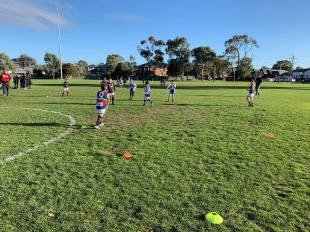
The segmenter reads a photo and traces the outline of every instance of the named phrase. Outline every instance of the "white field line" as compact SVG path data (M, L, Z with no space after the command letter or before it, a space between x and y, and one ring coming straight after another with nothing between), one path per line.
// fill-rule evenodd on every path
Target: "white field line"
M68 128L66 131L47 141L39 145L36 145L33 147L20 152L17 154L9 157L3 160L0 160L0 165L4 165L5 164L13 161L20 157L22 157L30 154L30 153L35 151L45 146L47 146L60 140L72 132L73 129L76 124L76 123L75 119L71 116L60 112L46 110L40 109L26 108L24 108L22 109L34 111L39 111L49 113L57 114L66 118L69 119L69 123Z

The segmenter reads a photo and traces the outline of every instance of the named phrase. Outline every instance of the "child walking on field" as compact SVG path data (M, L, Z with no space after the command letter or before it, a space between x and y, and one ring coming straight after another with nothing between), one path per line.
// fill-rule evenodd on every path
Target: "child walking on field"
M106 85L101 85L101 91L98 92L97 95L96 107L98 116L95 127L95 129L100 129L100 127L104 125L103 120L104 120L104 116L109 106L111 93L110 94L109 87Z
M129 100L133 100L133 99L137 86L133 79L131 79L129 84L130 96Z
M153 101L151 99L151 87L148 81L145 82L145 88L144 86L145 93L144 102L143 106L146 106L147 102L150 102L151 106L153 106Z
M252 80L249 85L247 99L246 97L248 104L249 107L254 107L254 101L255 91L255 87L256 85L254 80Z

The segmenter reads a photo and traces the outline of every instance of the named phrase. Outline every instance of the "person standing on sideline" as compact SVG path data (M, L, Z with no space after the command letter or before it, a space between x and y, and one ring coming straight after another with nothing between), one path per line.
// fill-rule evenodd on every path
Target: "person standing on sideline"
M173 103L174 101L174 97L176 90L176 84L173 80L170 85L169 85L167 89L169 89L168 103L169 101L170 103L170 97Z
M14 89L18 89L18 75L14 75L13 80L14 85Z
M263 81L262 80L262 76L260 74L256 77L255 81L256 85L255 89L256 87L255 91L256 89L256 96L260 96L260 88Z
M4 71L2 75L1 76L1 80L3 91L3 96L9 96L9 90L11 78L7 71Z
M116 87L114 83L113 82L112 78L109 79L108 87L110 95L110 97L111 105L115 105L114 101L115 99Z
M133 99L137 86L133 79L131 79L129 85L130 92L130 96L129 100L133 100Z

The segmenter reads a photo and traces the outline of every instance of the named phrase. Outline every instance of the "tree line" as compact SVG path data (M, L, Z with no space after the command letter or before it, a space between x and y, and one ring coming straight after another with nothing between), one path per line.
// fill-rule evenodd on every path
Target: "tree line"
M244 80L250 77L254 69L252 64L253 60L249 55L255 48L259 48L258 42L253 38L247 35L236 35L224 42L225 49L222 54L218 54L209 46L201 46L191 49L187 37L178 37L165 41L154 36L141 40L137 47L138 53L146 62L149 67L153 66L158 67L167 66L169 76L182 77L190 75L194 76L198 79L204 79L209 77L218 78L222 78L225 76L233 76L238 80ZM33 69L33 73L36 77L49 78L55 79L60 76L60 61L56 55L51 53L45 53L44 58L45 64L39 65L34 58L24 54L15 59L10 59L8 55L4 53L0 53L0 70L8 70L15 71L16 67ZM105 63L99 65L104 65L107 75L117 77L130 75L137 67L136 59L133 55L126 61L120 54L112 54L107 56ZM63 72L65 76L71 76L77 78L81 77L84 78L87 74L89 69L94 69L97 65L89 65L86 61L80 60L77 64L67 63L63 63ZM293 65L291 61L287 60L276 61L276 63L272 68L293 71Z

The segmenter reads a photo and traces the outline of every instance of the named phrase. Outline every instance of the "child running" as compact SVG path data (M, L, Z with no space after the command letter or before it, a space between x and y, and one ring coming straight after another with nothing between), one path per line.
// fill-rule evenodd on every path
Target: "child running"
M169 85L167 89L169 89L168 103L169 101L170 103L170 97L173 103L174 101L174 97L176 90L176 84L173 80L170 85Z
M109 89L107 85L101 85L101 91L98 92L97 95L96 107L98 116L95 127L95 129L99 130L102 125L103 127L104 123L103 122L104 116L109 106L109 101L111 93L110 94Z
M145 88L144 86L145 93L144 102L143 106L146 106L147 102L150 102L151 106L153 106L153 101L151 99L151 87L148 81L145 82Z
M133 100L133 99L137 86L133 79L131 79L129 84L130 96L129 100Z
M63 90L62 95L63 97L66 93L67 96L69 96L69 83L67 79L66 78L63 85Z
M248 92L249 90L249 92L246 99L249 105L247 106L251 107L254 107L254 103L255 89L255 81L253 80L251 80L249 84Z

